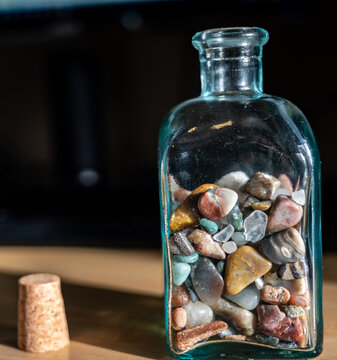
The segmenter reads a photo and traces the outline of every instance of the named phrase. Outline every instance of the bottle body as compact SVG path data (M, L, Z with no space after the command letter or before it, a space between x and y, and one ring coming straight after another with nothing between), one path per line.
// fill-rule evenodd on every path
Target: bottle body
M257 358L307 358L317 356L322 348L320 184L320 163L318 150L310 127L303 114L291 103L281 98L258 93L240 91L214 95L208 94L179 105L169 114L161 129L159 145L159 162L162 233L165 273L165 309L168 346L173 356L189 359L226 357Z

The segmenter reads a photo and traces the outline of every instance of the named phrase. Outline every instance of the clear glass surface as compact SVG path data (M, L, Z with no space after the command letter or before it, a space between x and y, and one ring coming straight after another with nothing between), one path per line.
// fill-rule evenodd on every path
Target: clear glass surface
M160 133L159 144L159 170L161 213L161 229L165 275L165 311L168 348L175 357L183 359L207 359L224 357L229 359L310 358L319 355L322 349L322 331L321 234L320 180L320 162L318 149L311 129L302 112L289 101L275 96L264 94L262 88L262 46L268 41L268 34L265 30L257 28L232 28L210 30L194 35L193 44L200 52L202 92L199 97L180 104L171 111L163 123ZM191 191L203 184L216 184L225 175L237 171L244 172L249 178L259 171L277 178L285 174L290 180L294 190L304 190L305 200L303 207L303 216L299 223L298 229L304 242L306 251L304 260L307 265L307 296L310 300L310 307L305 309L308 320L308 339L305 344L292 349L288 342L275 346L259 343L254 336L259 333L259 326L253 335L247 337L245 341L227 340L222 339L217 335L197 343L185 350L178 350L175 344L175 331L172 327L172 291L174 287L172 272L173 255L170 251L169 238L172 233L170 229L170 218L179 204L175 198L175 191L180 188ZM238 204L243 214L244 219L252 212L243 210L240 200ZM195 224L189 227L191 231L201 225ZM215 266L220 260L211 259ZM203 216L194 209L199 218ZM251 311L256 315L256 308Z

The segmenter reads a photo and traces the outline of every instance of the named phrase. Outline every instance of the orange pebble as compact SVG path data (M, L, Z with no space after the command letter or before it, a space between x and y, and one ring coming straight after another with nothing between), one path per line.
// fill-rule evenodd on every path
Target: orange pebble
M310 304L310 300L306 298L303 296L295 294L291 294L289 302L292 305L303 307L308 307Z
M174 330L180 330L186 326L187 318L186 311L181 307L173 309L171 314L172 326Z
M269 285L265 285L260 291L260 295L262 300L268 303L276 305L279 304L285 304L289 301L290 295L289 291L286 288L282 287L274 287Z

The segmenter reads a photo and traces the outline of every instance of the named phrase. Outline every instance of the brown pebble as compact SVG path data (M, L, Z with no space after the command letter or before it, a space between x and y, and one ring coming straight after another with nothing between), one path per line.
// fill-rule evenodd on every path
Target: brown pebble
M214 321L209 323L204 324L188 329L180 331L175 334L175 344L178 350L183 351L187 350L191 347L198 342L207 338L218 334L223 331L228 327L227 323L220 321Z
M244 341L246 340L246 336L245 335L237 334L232 334L230 335L226 335L224 338L224 340L229 340Z
M69 344L69 336L67 322L61 290L61 283L60 279L57 275L49 274L32 274L19 278L18 324L18 345L20 349L30 352L38 353L59 350Z
M270 175L260 172L254 174L244 186L244 190L255 197L261 200L269 200L272 196L275 191L280 185L280 181L274 177Z
M189 191L183 188L180 188L174 192L174 200L179 202L182 203L191 193L191 191Z
M178 285L174 286L172 293L171 302L171 306L173 307L177 307L182 306L186 304L190 301L190 296L187 288L185 284L179 286Z
M257 202L252 204L251 207L255 210L267 211L271 206L273 204L269 201L265 201L263 202Z
M186 326L187 318L186 312L182 307L178 307L178 308L173 309L171 313L171 320L173 329L177 331L182 329Z
M293 294L291 294L289 301L290 304L292 305L299 306L305 308L309 306L310 304L310 300L305 297L301 295Z
M269 285L265 285L260 291L260 295L262 300L268 303L276 305L280 304L284 304L288 302L290 298L290 294L288 290L286 288L282 287L274 287Z

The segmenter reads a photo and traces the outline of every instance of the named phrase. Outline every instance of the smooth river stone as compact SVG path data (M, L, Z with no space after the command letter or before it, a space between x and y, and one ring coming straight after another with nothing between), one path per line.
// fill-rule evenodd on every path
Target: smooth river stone
M172 261L172 271L173 281L175 285L182 285L186 279L189 275L191 271L191 267L189 264L181 262L178 262Z
M261 277L255 280L255 285L258 290L261 290L263 288L264 284L263 278Z
M303 240L301 236L297 230L293 228L289 228L289 229L279 232L268 237L259 242L258 246L260 251L269 259L274 263L280 265L291 262L296 262L303 259L305 255L305 246Z
M257 325L256 317L253 313L248 310L244 309L230 301L221 297L215 304L211 305L211 307L215 314L219 316L232 325L236 329L243 332L245 335L250 336L254 334L256 329L256 323Z
M232 236L234 232L234 227L230 224L222 230L213 236L213 239L219 242L225 242L229 240Z
M226 258L226 253L222 249L219 243L213 240L212 236L203 230L196 229L192 233L188 235L188 239L194 244L194 248L199 254L216 259L223 260Z
M197 261L199 257L198 253L195 252L194 254L188 256L186 255L181 254L177 255L174 255L173 259L175 260L173 261L179 262L190 263L190 264L195 262Z
M279 196L282 195L287 196L291 196L291 193L286 189L279 187L281 188L276 189L276 190L273 194L271 198L271 200L275 201L274 200Z
M252 242L257 242L261 240L262 240L265 235L266 228L268 220L268 216L262 211L258 210L254 210L244 221L244 227L245 231L244 232L246 240Z
M233 236L232 234L232 240L238 245L236 246L241 246L246 244L247 242L245 235L243 232L234 232Z
M236 251L228 256L225 275L225 292L230 295L236 295L251 283L268 272L272 268L272 263L251 246L242 246Z
M237 250L237 246L235 242L233 241L228 241L222 244L222 248L225 252L226 254L230 254L236 251Z
M170 219L169 226L171 232L175 232L180 231L189 227L193 227L199 224L199 215L197 211L197 203L200 196L202 194L208 190L217 187L216 185L212 184L203 184L192 191L192 192L179 206L172 214Z
M215 183L221 187L228 188L235 191L238 195L239 201L241 203L247 198L248 194L245 193L240 190L243 185L246 184L249 179L247 175L244 172L240 171L235 171L237 172L232 172L225 175Z
M280 187L280 181L274 177L270 175L260 172L256 172L258 173L253 174L245 186L244 190L253 196L261 200L270 200L272 196L276 189Z
M171 302L171 306L174 307L178 307L182 306L186 304L190 301L190 296L187 287L183 284L179 286L175 285L172 291Z
M186 326L187 316L186 317L186 312L182 307L178 307L178 308L173 309L171 313L171 320L173 329L177 331L180 330Z
M213 235L217 233L219 229L218 224L214 222L205 218L201 218L203 219L200 219L200 226L210 234Z
M306 200L305 197L305 192L302 188L301 190L293 192L292 194L292 198L297 204L301 205L305 205Z
M284 230L293 226L297 224L301 220L303 213L302 206L289 199L288 197L282 195L277 197L268 215L268 219L267 230L269 232L276 232Z
M185 311L187 316L186 328L190 328L210 322L213 320L213 310L207 305L202 302L198 301L194 303L190 302L184 306Z
M223 296L235 303L248 310L252 310L256 308L259 302L260 298L259 290L256 288L255 284L251 284L244 289L242 291L235 295L229 295L223 292Z
M205 218L214 221L216 221L228 215L233 208L237 201L238 197L237 193L231 189L225 188L219 188L215 189L212 189L201 195L198 202L198 209L201 215Z
M200 257L198 261L192 265L191 277L194 288L198 296L202 301L208 305L211 305L215 303L221 295L223 290L224 284L223 278L213 263L209 258L205 257Z

